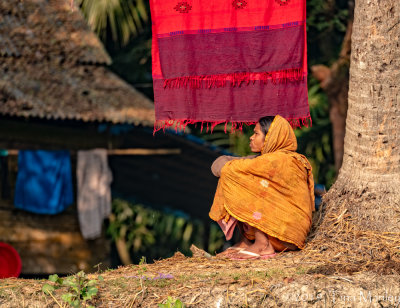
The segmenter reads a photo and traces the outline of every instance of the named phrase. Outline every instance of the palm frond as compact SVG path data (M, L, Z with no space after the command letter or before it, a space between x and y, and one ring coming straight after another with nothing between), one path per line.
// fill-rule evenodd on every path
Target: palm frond
M126 44L132 36L136 36L143 27L144 23L148 21L148 15L143 0L75 0L76 4L80 7L89 25L99 36L103 40L107 39L107 34L110 33L113 40L122 44Z

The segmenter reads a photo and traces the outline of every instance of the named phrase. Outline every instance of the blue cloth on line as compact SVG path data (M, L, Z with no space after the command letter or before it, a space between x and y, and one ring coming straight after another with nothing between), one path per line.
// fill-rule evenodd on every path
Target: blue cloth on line
M18 157L18 171L15 192L14 203L16 208L40 214L56 214L61 212L66 208L73 203L73 188L71 170L70 155L68 151L49 151L39 150L35 151L27 150L20 150Z

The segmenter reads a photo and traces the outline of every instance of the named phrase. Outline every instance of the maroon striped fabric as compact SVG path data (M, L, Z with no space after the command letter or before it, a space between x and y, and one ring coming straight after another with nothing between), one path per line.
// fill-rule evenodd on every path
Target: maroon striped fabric
M180 128L192 123L201 123L202 127L213 127L219 123L233 123L237 128L245 124L255 124L260 117L279 114L289 120L293 126L308 125L311 121L308 105L305 16L305 0L277 0L255 1L234 0L213 2L186 0L150 0L153 26L152 56L156 122L155 131L169 127Z

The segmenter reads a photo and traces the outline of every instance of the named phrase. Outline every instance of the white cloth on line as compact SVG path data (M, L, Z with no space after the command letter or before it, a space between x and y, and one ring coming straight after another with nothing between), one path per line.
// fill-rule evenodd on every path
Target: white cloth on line
M77 198L78 214L81 232L85 239L94 239L100 236L101 234L103 220L109 216L111 212L111 190L110 186L112 181L112 174L108 164L107 149L95 149L86 151L78 151L77 156Z

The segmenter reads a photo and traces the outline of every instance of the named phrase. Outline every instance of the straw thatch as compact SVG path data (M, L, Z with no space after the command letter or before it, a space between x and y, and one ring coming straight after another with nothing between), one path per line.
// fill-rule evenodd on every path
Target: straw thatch
M6 0L0 2L0 114L21 117L36 117L50 119L70 119L88 121L107 121L115 123L131 123L152 126L154 119L153 103L148 99L103 66L112 63L100 41L88 27L79 10L71 8L69 0Z
M349 192L345 193L335 184L324 198L322 209L314 215L313 229L309 237L309 241L305 250L306 258L314 260L323 260L323 265L317 270L325 273L344 272L349 273L371 271L381 274L400 274L400 259L399 255L400 241L400 235L395 226L385 228L394 231L382 231L381 224L384 219L385 215L391 217L398 207L397 202L387 203L386 195L360 194Z

